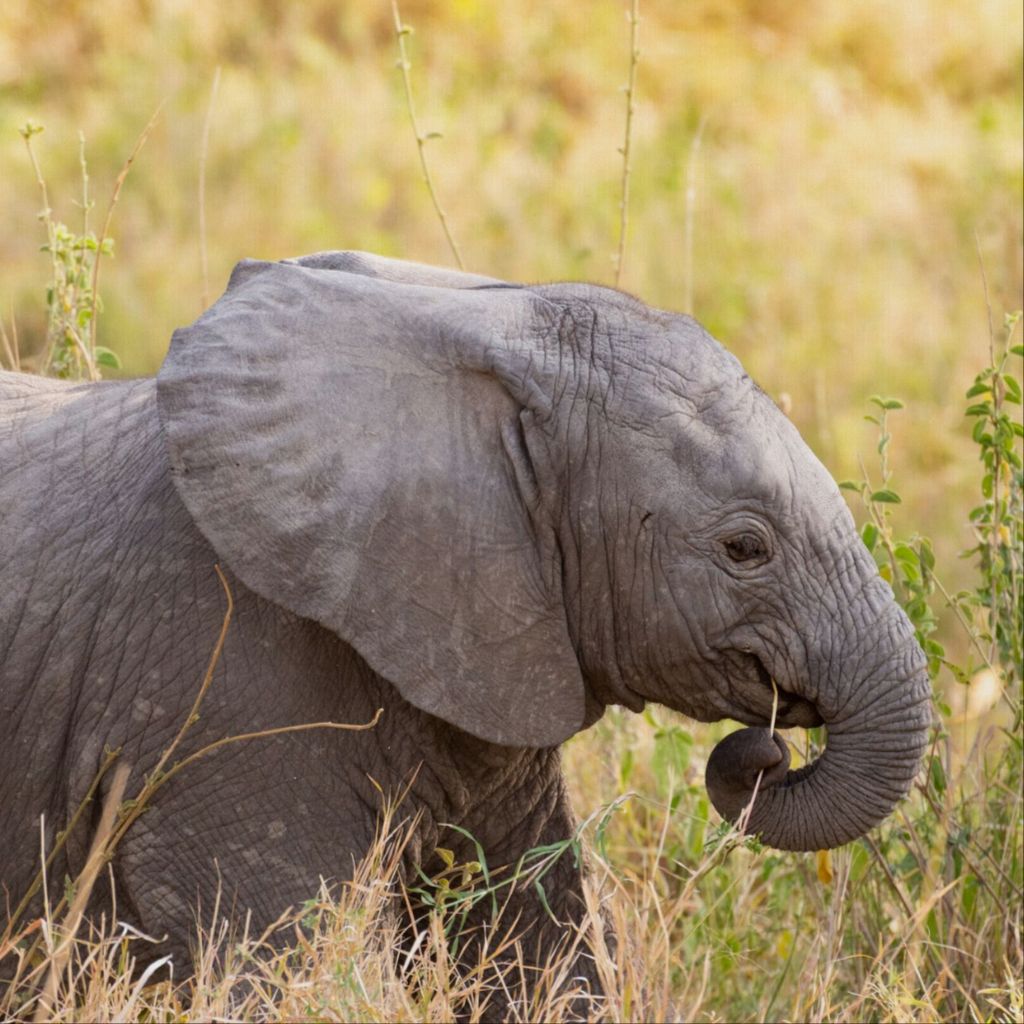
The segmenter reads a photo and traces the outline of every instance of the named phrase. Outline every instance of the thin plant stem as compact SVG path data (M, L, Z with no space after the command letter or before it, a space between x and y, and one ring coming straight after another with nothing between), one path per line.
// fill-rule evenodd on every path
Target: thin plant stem
M987 317L989 349L989 366L995 366L995 334L987 275L981 250L980 240L975 230L974 235L976 253L982 285Z
M56 262L54 228L46 183L39 164L31 140L32 136L42 129L30 127L22 130L22 134L33 170L42 195L43 207L39 215L46 226L52 262Z
M432 132L425 135L421 132L416 114L410 74L411 64L408 58L404 38L411 33L412 29L402 23L397 0L392 0L392 10L399 53L399 59L397 63L402 75L407 110L416 141L422 176L447 241L459 269L465 269L460 250L439 200L426 157L425 148L426 142L431 139L440 137L438 133Z
M56 947L50 957L45 987L37 1004L34 1020L39 1023L49 1020L60 981L71 952L71 948L100 870L106 861L105 852L123 797L124 791L131 769L130 764L122 763L115 770L112 781L84 868L77 880L75 892L63 924L62 933Z
M620 196L619 236L615 262L615 286L619 288L622 276L628 229L629 190L631 171L631 152L636 74L639 57L638 43L639 11L639 0L631 0L629 13L630 31L630 60L627 84L625 88L626 102L626 113L623 144L619 151L622 156L622 166Z
M694 249L696 190L696 182L698 158L707 121L706 115L702 115L691 144L687 163L685 201L684 238L683 312L694 316L693 294L694 288Z
M161 101L142 131L116 179L114 188L106 212L101 232L97 241L98 246L93 266L91 286L92 300L91 314L89 322L89 349L95 352L96 342L99 295L98 289L99 275L103 246L108 236L114 210L119 198L122 187L135 160L148 138L163 108L165 101Z
M764 772L763 768L758 774L750 800L744 808L736 824L736 832L743 834L751 817ZM773 701L769 727L769 735L774 737L778 703L778 687L773 677L772 679Z
M160 777L165 766L191 726L198 720L200 707L211 684L215 670L221 656L234 609L234 603L231 589L219 564L215 564L214 568L225 594L226 606L221 627L199 689L189 713L170 744L164 751L153 770L147 774L147 783Z
M1001 365L997 365L995 335L987 275L981 251L979 239L975 231L976 251L982 283L987 315L989 355L989 365L993 368L992 383L992 422L996 424L1002 408L1002 382L1000 374ZM994 463L992 470L992 498L993 520L983 540L988 548L989 565L994 566L999 565L999 534L998 525L1002 519L1000 486L1002 471L1001 449L996 444L993 449ZM996 591L994 581L991 586L990 629L991 634L989 664L997 659L997 638L996 619L998 615Z
M228 744L284 734L324 728L351 731L363 731L373 728L381 718L384 709L378 709L370 722L354 724L328 722L302 723L225 737L201 748L165 770L169 760L199 716L199 710L210 686L221 655L233 613L234 603L229 584L218 564L215 569L226 596L226 608L219 634L198 692L188 715L153 769L145 775L143 785L136 797L116 803L117 817L106 833L106 837L98 857L97 870L111 859L115 850L130 828L146 809L156 792L180 771L200 758ZM106 769L119 752L110 752L82 806L86 803ZM54 915L60 914L68 901L65 894L53 910ZM32 895L30 891L15 913L20 913ZM81 811L81 806L76 817L61 838L65 839ZM12 917L7 929L12 932L16 918ZM48 866L54 855L52 851L46 862ZM92 851L86 866L92 862ZM41 881L45 885L45 869Z
M206 171L211 127L214 109L219 87L221 69L219 65L215 70L203 125L199 158L198 203L200 260L202 280L201 302L204 309L210 302L209 289L208 257L205 195L206 191Z
M11 334L9 335L2 317L0 317L0 342L2 342L7 362L11 369L17 372L21 370L16 328L12 302L12 311L11 315L12 327Z
M379 708L368 722L355 724L326 721L303 723L277 727L228 736L214 742L194 752L168 769L160 781L166 782L183 769L202 757L227 745L250 740L319 729L350 731L364 731L375 727L383 715L383 708Z
M82 187L82 203L83 217L82 236L87 238L89 230L89 214L92 204L89 195L89 179L85 149L85 134L79 131L79 159Z
M79 161L82 186L82 237L79 244L83 246L88 238L89 230L89 214L92 203L89 197L89 178L85 150L85 134L79 131ZM79 331L74 331L73 336L85 363L88 376L91 381L100 380L100 374L96 366L94 353L79 336ZM78 283L76 277L75 288L75 295L71 305L76 309L78 305ZM99 254L97 250L97 259Z
M43 199L43 208L38 215L46 227L48 247L51 260L51 279L57 282L60 271L57 259L56 230L49 200L47 186L32 144L32 136L42 131L41 127L30 124L21 130L28 154ZM56 343L56 338L52 330L49 330L41 366L44 372L49 365Z
M13 933L22 915L35 895L44 884L46 875L57 855L75 829L85 810L91 803L101 781L118 756L120 750L106 750L104 758L85 795L80 802L67 826L57 834L53 847L45 857L41 869L18 904L10 915L4 930L0 935L0 951L5 948Z

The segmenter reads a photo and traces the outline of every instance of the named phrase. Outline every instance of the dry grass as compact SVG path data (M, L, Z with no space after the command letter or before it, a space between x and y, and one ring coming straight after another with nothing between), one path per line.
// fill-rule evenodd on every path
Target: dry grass
M409 828L385 818L377 841L349 883L333 896L325 892L279 922L292 948L276 952L262 936L228 936L224 920L196 938L197 973L187 980L153 979L163 960L133 975L136 960L153 960L151 941L104 923L82 935L48 915L34 926L45 936L44 951L19 989L0 1000L0 1012L16 1020L299 1020L365 1021L477 1019L497 984L511 1020L562 1020L643 1021L801 1020L852 1021L1019 1020L1022 1007L1020 927L990 903L980 930L965 925L958 911L960 878L936 881L925 899L910 899L882 863L863 864L852 847L834 854L831 882L783 864L789 859L731 840L687 866L672 859L673 836L686 812L634 796L642 810L616 836L611 864L599 856L591 833L587 915L565 950L537 974L521 966L513 932L498 933L473 969L455 970L446 933L451 920L439 910L423 917L414 940L403 927L408 900L400 883L401 856ZM593 957L605 990L603 998L582 997L572 975L578 951ZM929 849L912 812L902 815L913 845ZM936 914L957 946L933 940L928 922ZM999 960L991 959L1001 930L1011 942ZM772 917L763 946L750 943Z

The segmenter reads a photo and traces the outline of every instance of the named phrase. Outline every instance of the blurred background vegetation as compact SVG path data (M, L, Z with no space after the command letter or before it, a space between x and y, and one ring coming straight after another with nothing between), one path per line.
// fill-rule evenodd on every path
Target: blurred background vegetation
M871 394L896 395L907 405L887 417L895 535L932 537L940 576L950 590L979 586L977 569L958 555L977 543L968 520L982 473L963 394L990 358L986 291L994 323L1023 305L1022 10L1019 0L860 0L642 0L633 130L628 237L620 284L651 304L692 311L783 405L837 479L879 474ZM97 232L116 178L156 108L161 112L123 188L113 221L114 255L103 263L98 343L116 351L128 376L157 370L174 328L189 322L221 291L236 260L350 247L449 266L454 260L421 177L389 2L251 0L243 6L166 0L7 0L0 9L0 318L16 331L29 370L45 347L50 266L36 175L18 130L30 120L46 127L31 139L57 220L81 225L79 133L84 135ZM1000 916L1021 892L1020 735L1008 747L997 726L1019 726L1019 685L992 675L974 705L947 673L940 679L949 701L924 785L882 831L836 854L835 886L828 860L739 851L697 883L679 881L714 845L700 774L704 754L730 726L690 727L664 712L607 718L568 747L567 774L584 815L631 787L646 796L624 805L606 835L617 870L635 872L640 892L676 899L672 943L659 961L648 943L642 960L666 964L674 986L660 1009L701 1006L711 964L717 981L707 995L706 1019L765 1019L775 1012L821 1019L1020 1019L1020 917ZM630 34L625 0L553 5L543 0L404 0L402 11L419 120L438 193L469 270L520 280L615 280ZM970 664L970 636L936 600L942 643L956 664ZM199 166L204 163L207 280L203 283ZM1015 752L1011 768L995 771L1005 748ZM645 922L662 912L639 901Z
M893 465L911 523L933 537L945 562L970 545L964 494L976 472L958 398L988 354L981 254L997 319L1022 301L1022 11L1017 0L882 2L739 0L647 0L642 4L627 248L621 284L651 304L692 311L774 396L789 395L793 419L838 479L858 475L857 454L873 452L874 432L862 419L870 393L897 394L911 405L894 423ZM114 217L115 257L102 268L100 343L118 352L129 375L155 371L175 327L191 321L203 307L198 201L203 128L218 67L205 173L210 299L241 257L279 258L327 248L357 248L444 265L453 261L422 181L404 100L390 4L254 0L243 7L167 0L10 0L0 8L0 262L0 312L15 317L23 352L43 348L47 268L38 189L18 128L31 118L47 129L33 140L57 218L73 226L80 218L79 132L84 133L91 188L101 214L119 171L154 110L163 110L127 181ZM541 1L409 0L402 5L421 129L443 133L426 145L439 194L469 269L518 280L614 279L629 30L624 3L552 4ZM692 230L692 275L684 250Z

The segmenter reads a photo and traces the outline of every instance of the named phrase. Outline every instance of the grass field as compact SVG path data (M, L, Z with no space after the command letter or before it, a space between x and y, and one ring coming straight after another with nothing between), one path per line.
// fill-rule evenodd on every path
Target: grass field
M1 314L10 363L16 348L26 370L83 374L82 359L60 340L61 324L78 324L105 376L154 372L172 333L219 294L235 260L350 247L450 266L457 259L434 206L439 202L465 268L517 280L581 278L620 285L650 303L693 312L782 404L835 477L898 493L900 503L849 498L868 541L934 658L937 730L920 784L884 827L829 856L781 854L724 836L701 785L706 754L733 725L699 726L664 712L614 713L567 745L565 760L599 901L619 943L604 949L596 923L589 934L609 983L604 1019L1016 1021L1024 1014L1021 674L1021 483L1019 423L1020 337L1002 319L1022 307L1022 8L1009 0L925 0L921 3L640 2L625 219L621 209L631 39L628 2L483 4L472 0L403 3L407 68L421 136L435 194L423 185L390 4L250 3L242 16L221 5L119 0L20 3L0 9ZM270 965L238 955L184 989L140 984L120 970L140 940L84 942L63 968L50 1013L64 1019L445 1019L473 985L450 972L440 912L436 930L400 974L386 908L396 836L381 846L338 906L312 902L303 912L316 936ZM114 183L156 109L160 110L117 195L93 313L92 269ZM522 1013L554 1019L566 1011L567 989L552 966L550 1002ZM46 934L36 980L45 978L57 940L41 925L26 940ZM42 224L34 158L46 182L52 222ZM871 395L896 396L904 407L883 410ZM88 170L87 202L83 202L81 131ZM30 120L46 128L27 140L19 132Z

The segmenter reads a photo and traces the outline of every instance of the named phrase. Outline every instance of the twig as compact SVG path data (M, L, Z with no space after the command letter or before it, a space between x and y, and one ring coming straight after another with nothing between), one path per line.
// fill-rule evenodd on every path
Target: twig
M61 937L53 953L50 957L46 983L37 1005L34 1021L39 1022L49 1021L60 979L65 967L86 906L100 870L106 862L107 846L115 820L121 805L125 788L131 769L127 763L122 763L115 769L110 790L104 803L103 811L83 870L78 877L74 896L64 922Z
M83 218L82 237L87 238L89 231L89 214L92 204L89 198L88 186L89 178L85 153L85 138L84 133L79 131L79 157L82 185L82 200Z
M871 851L876 862L879 866L890 887L899 900L908 917L914 918L914 911L908 898L904 893L890 867L870 834L861 837ZM960 883L960 879L956 879L946 889Z
M440 137L439 133L431 132L424 135L420 130L415 110L410 74L411 65L407 56L404 37L412 32L412 28L402 23L397 0L392 0L392 10L400 58L397 63L402 75L407 109L416 140L423 179L447 240L459 269L465 269L459 248L455 240L444 211L440 204L425 155L425 143L431 139Z
M383 714L383 708L378 708L372 719L365 723L352 724L327 721L294 724L228 736L209 744L191 754L183 760L174 764L159 781L163 784L180 771L200 758L222 747L230 744L254 739L318 729L328 729L348 731L366 731L376 726Z
M59 269L57 258L56 231L54 223L45 180L32 145L32 136L42 131L42 126L29 123L21 131L32 167L42 196L43 207L38 216L43 221L47 234L48 249L51 260L51 273L54 283L59 279ZM45 372L51 360L56 340L52 330L48 330L47 344L41 366L42 372Z
M142 789L137 797L130 801L126 807L120 807L114 833L106 846L106 860L112 855L114 849L127 830L140 814L164 777L163 768L189 729L198 718L198 711L212 680L215 669L221 654L233 611L233 598L228 584L218 564L214 568L225 592L227 604L220 632L197 695L187 717L153 770L146 775ZM108 751L104 762L92 785L86 799L94 792L99 780L120 751ZM71 823L61 837L62 841L66 839L86 803L84 800ZM20 912L38 886L34 886L18 906ZM54 856L54 850L47 859L42 876L45 883L45 871ZM54 912L59 913L64 902L62 898Z
M746 827L752 814L764 772L763 768L759 773L750 799L736 823L736 829L740 834L745 833ZM769 736L774 736L778 702L778 689L774 678L772 678L773 702L769 728Z
M639 0L631 0L629 13L630 31L630 60L627 84L625 88L626 100L626 114L623 145L619 150L623 159L622 163L619 236L616 258L615 286L619 287L622 274L628 225L629 188L631 167L630 163L636 72L639 56L637 47L639 18Z
M214 107L219 87L221 68L217 66L212 83L203 126L199 159L198 203L200 257L202 280L202 305L204 309L209 305L209 290L205 195L206 171L210 133Z
M989 350L990 356L989 364L995 367L995 334L987 275L981 251L980 240L975 230L974 235L977 256L982 283L987 315L988 325Z
M104 758L85 795L80 802L67 826L57 834L53 847L44 859L43 865L14 911L9 916L7 925L0 935L0 950L5 947L22 915L35 895L44 883L46 875L58 853L63 848L95 794L101 781L121 750L106 750Z
M147 140L159 116L166 101L161 101L140 135L116 179L114 188L108 205L101 232L97 242L96 257L94 261L91 285L92 297L91 315L89 322L89 348L93 353L96 347L97 317L99 298L98 288L99 272L104 243L107 239L114 209L118 201L121 190L133 163Z
M159 778L165 766L187 732L198 719L198 712L211 682L221 655L233 612L234 604L230 587L219 565L215 563L214 568L225 594L226 600L226 607L220 631L198 692L188 715L170 744L164 751L156 766L147 776L147 782Z
M277 735L323 728L351 731L362 731L375 727L384 710L378 709L372 720L364 724L352 724L328 722L304 723L273 728L225 737L206 745L165 770L170 758L199 716L199 710L208 690L221 655L233 612L234 604L230 587L219 565L214 567L225 593L227 604L220 632L199 690L188 716L152 771L147 773L141 792L124 807L108 846L108 857L144 810L155 793L180 771L200 758L228 744Z
M384 711L379 708L370 722L362 724L348 724L329 722L304 723L274 728L222 738L194 752L165 771L168 761L198 717L199 709L208 690L221 655L234 607L233 599L229 585L218 564L214 567L226 595L227 604L221 628L199 690L188 715L169 745L164 751L154 769L145 775L143 785L137 796L117 804L117 818L107 833L101 853L100 867L111 859L115 850L127 832L147 807L155 793L181 770L205 755L230 743L319 728L358 731L368 730L376 725ZM90 792L94 790L102 773L117 755L117 751L109 754ZM54 909L54 914L59 914L66 903L66 895ZM18 914L31 897L31 891L19 905ZM61 838L65 839L82 808ZM47 860L48 865L53 857L52 851ZM91 851L87 867L93 856ZM13 919L8 929L13 928Z
M978 236L975 231L976 251L983 288L988 322L989 364L993 369L992 380L992 407L991 420L996 426L1002 407L1002 382L1000 375L1001 366L996 362L995 332L987 277ZM993 521L987 535L983 539L988 549L989 564L996 567L999 563L999 524L1002 518L1000 486L1002 471L1001 449L997 444L992 447L994 462L991 472ZM996 620L998 613L996 606L997 598L994 582L992 588L992 606L989 610L991 631L990 652L990 663L996 659L998 646Z
M694 316L693 297L694 269L694 234L696 191L696 175L697 161L708 116L702 115L690 147L687 165L686 180L684 229L684 277L683 312Z
M47 186L31 142L32 136L42 130L40 126L29 125L21 131L36 179L42 195L43 207L39 215L46 227L50 246L51 260L56 261L55 250L54 226L52 219L52 209L49 203Z
M12 301L12 311L11 315L12 325L12 334L8 335L2 316L0 316L0 341L3 345L7 361L11 369L17 372L21 369L18 349L17 334Z
M89 231L89 212L93 204L89 197L89 179L85 149L85 134L79 131L79 161L82 186L82 208L83 212L82 231L82 244L88 239ZM97 368L93 349L84 342L77 330L70 330L66 327L77 346L85 363L87 374L90 381L100 381L101 376ZM76 279L74 286L73 308L77 308L79 299L79 286ZM95 258L100 258L98 249Z

